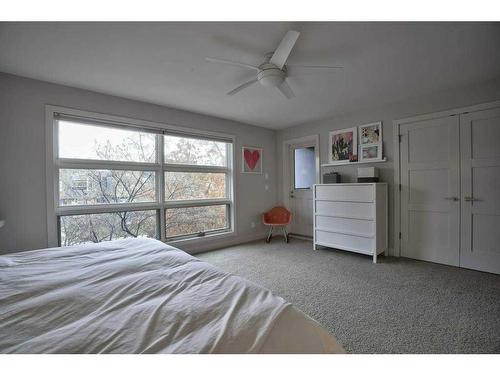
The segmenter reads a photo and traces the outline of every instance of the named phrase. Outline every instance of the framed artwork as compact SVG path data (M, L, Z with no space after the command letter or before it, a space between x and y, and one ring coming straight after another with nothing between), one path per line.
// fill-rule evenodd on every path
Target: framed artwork
M242 173L247 173L262 174L262 159L263 149L261 148L242 146Z
M329 163L334 164L345 164L351 161L357 160L357 128L348 128L329 132Z
M362 161L371 160L382 159L382 149L380 145L368 145L366 146L361 146L360 155L360 160Z
M360 141L359 159L360 161L377 160L382 160L382 122L377 122L359 126L359 143Z

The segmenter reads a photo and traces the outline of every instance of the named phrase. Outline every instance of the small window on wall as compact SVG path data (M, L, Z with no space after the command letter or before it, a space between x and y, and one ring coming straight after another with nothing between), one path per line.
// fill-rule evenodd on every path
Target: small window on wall
M66 246L92 242L98 242L130 237L148 237L166 240L197 238L212 234L232 231L233 200L232 195L233 174L232 161L232 138L191 133L173 134L160 128L144 127L139 124L117 124L94 118L75 117L54 113L54 175L54 211L59 245Z
M315 161L315 147L304 147L302 148L296 148L294 151L294 189L310 189L315 184L316 178L315 172L316 168Z

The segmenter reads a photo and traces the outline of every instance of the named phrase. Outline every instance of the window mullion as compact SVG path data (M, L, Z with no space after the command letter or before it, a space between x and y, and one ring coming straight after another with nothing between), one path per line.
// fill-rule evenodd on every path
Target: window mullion
M79 159L56 159L56 167L60 169L95 169L118 170L145 171L153 171L157 169L159 165L158 163L147 163L131 162L111 161L101 160Z
M166 223L165 200L165 182L164 159L164 137L162 133L157 136L157 146L158 178L157 191L159 200L160 210L160 239L165 242L166 236Z
M229 167L209 166L204 166L189 164L177 164L165 163L164 166L165 171L178 172L187 172L210 173L225 173L231 170Z
M153 202L149 203L144 203L117 204L88 205L63 206L57 208L56 213L58 216L73 215L94 214L101 213L122 212L129 211L157 210L159 207L158 203Z
M181 200L169 201L165 202L165 207L168 208L197 207L206 206L210 206L228 204L232 203L231 199L227 198L219 198L217 199L208 199L186 200Z

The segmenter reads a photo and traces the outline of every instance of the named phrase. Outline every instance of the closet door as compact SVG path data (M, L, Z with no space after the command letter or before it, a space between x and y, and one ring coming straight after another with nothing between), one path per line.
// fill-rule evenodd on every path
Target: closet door
M496 109L468 113L460 116L461 160L461 172L462 190L460 266L495 273L500 273L500 108Z
M401 255L405 257L457 266L459 265L460 196L459 165L459 116L447 116L438 118L405 124L400 127L401 141L400 147L401 187Z

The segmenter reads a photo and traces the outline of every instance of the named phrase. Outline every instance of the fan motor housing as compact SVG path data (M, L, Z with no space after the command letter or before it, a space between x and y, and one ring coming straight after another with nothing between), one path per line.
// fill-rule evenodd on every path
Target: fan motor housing
M259 67L260 71L257 75L257 78L260 84L264 86L271 87L277 87L282 84L286 77L286 73L273 64L267 63L269 64L263 64Z

